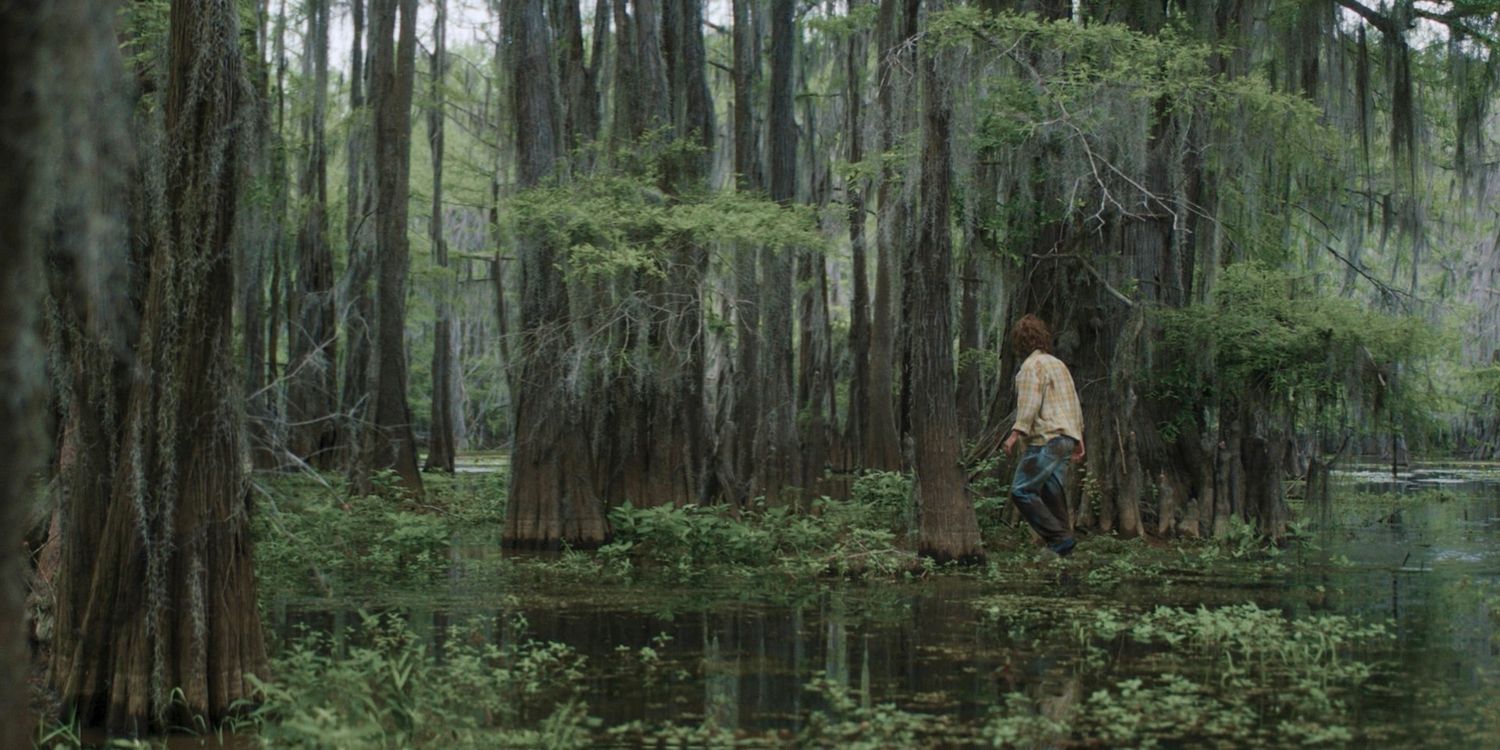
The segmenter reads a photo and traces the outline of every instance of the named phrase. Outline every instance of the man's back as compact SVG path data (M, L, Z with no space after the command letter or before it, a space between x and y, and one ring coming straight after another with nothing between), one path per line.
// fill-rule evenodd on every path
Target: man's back
M1056 357L1042 350L1034 350L1023 363L1016 377L1018 408L1015 429L1024 433L1028 444L1035 445L1043 444L1054 437L1065 436L1078 441L1083 439L1081 407L1071 375L1066 365Z

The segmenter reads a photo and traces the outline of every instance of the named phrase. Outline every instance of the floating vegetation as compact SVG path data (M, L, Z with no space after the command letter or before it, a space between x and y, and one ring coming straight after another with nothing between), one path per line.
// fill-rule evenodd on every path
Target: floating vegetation
M350 496L341 484L280 477L261 486L276 511L260 528L261 576L287 585L267 588L267 611L278 646L264 704L245 724L278 746L578 746L604 744L674 747L1192 746L1401 744L1420 734L1462 741L1484 736L1500 719L1484 698L1500 685L1493 659L1464 649L1477 636L1487 654L1500 639L1500 584L1486 567L1494 552L1464 519L1494 515L1493 501L1465 492L1338 494L1331 526L1295 519L1289 545L1268 545L1243 523L1214 539L1167 543L1094 534L1066 559L1049 558L999 512L983 514L990 561L978 569L917 565L909 549L908 481L900 475L869 475L854 483L849 500L819 500L804 514L780 509L618 508L615 541L599 551L499 555L495 519L503 515L503 476L473 474L429 482L428 502L414 505L394 495ZM1474 663L1472 687L1455 691L1437 663ZM1467 601L1475 617L1436 627ZM418 563L432 567L419 579L401 573ZM1395 509L1400 523L1378 522Z

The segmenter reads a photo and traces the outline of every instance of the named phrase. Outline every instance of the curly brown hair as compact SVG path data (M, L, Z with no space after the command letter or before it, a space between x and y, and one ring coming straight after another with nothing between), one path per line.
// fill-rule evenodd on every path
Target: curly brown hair
M1011 331L1011 342L1017 356L1023 358L1030 355L1034 350L1040 350L1046 353L1051 353L1052 334L1046 322L1034 314L1026 314L1016 322Z

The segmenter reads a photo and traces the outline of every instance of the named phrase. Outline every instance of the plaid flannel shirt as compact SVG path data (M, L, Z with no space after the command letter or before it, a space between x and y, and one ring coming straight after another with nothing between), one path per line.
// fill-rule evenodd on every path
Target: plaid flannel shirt
M1069 369L1060 359L1036 349L1024 362L1015 378L1015 384L1018 397L1017 413L1014 429L1024 434L1028 445L1040 445L1055 437L1066 436L1079 441L1083 440L1081 405Z

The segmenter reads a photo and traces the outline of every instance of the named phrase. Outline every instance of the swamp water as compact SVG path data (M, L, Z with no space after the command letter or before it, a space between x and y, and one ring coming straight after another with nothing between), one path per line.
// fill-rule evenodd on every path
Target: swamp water
M1390 474L1347 472L1338 481L1332 508L1296 508L1305 541L1270 557L1249 543L1154 546L1096 536L1081 539L1078 553L1064 561L1043 561L1030 551L998 550L983 571L940 571L922 580L812 583L774 576L723 583L570 579L564 584L545 576L473 574L506 563L484 546L461 548L466 559L437 584L357 602L286 598L272 602L273 650L318 650L336 655L373 638L359 623L373 611L395 616L432 664L471 658L479 644L518 669L511 725L534 729L526 743L904 747L965 745L1056 746L1347 745L1500 747L1500 477L1491 470L1448 470L1403 475L1393 495L1359 495L1361 486L1390 481Z

